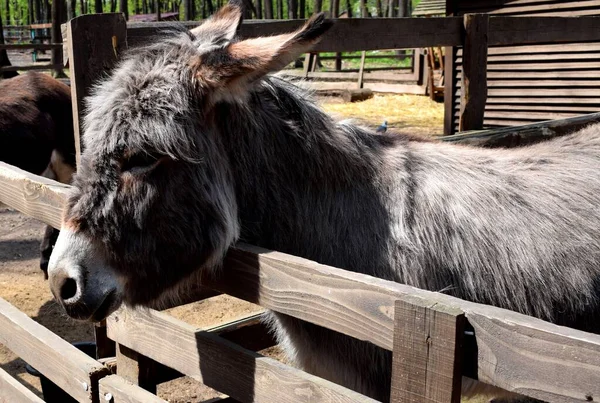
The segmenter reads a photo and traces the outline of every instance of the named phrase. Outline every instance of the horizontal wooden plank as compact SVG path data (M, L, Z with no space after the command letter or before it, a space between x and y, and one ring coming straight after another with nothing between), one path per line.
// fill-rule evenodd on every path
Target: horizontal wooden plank
M600 17L596 16L574 17L538 17L534 18L511 17L498 17L494 16L489 19L489 45L506 45L550 43L563 43L600 41L600 32L597 28L600 24Z
M519 71L518 74L508 71L488 71L488 79L513 79L517 80L522 79L598 79L598 71L591 69L589 70L583 70L567 71L563 70L549 71ZM461 73L458 71L454 78L459 82Z
M488 97L487 104L519 105L539 104L550 105L562 104L565 105L596 105L600 104L600 97L595 98L589 97L579 97L575 99L571 97L554 97L550 98L538 97L530 97L526 98L516 97Z
M6 66L0 67L0 72L20 71L43 70L52 70L63 69L63 64L44 64L42 65L38 65L16 66Z
M147 391L133 384L121 377L116 375L111 375L104 378L99 381L100 401L105 401L111 403L166 403L168 402Z
M62 207L66 199L67 193L70 187L52 180L31 174L25 171L2 162L0 162L0 202L5 204L29 216L44 222L56 228L60 228L61 224L62 211Z
M439 140L446 142L452 142L475 145L484 145L492 146L503 141L508 138L515 137L519 137L523 139L530 138L534 139L554 137L578 130L590 124L600 122L600 113L595 113L562 120L550 121L503 129L475 131L440 137Z
M587 106L579 105L575 106L559 105L541 105L533 104L519 105L511 104L513 105L504 104L486 104L486 111L517 111L515 112L524 111L542 111L565 112L573 112L579 114L583 114L600 112L600 101L598 106Z
M0 368L0 403L42 403L45 402L28 389L4 370L5 369Z
M532 327L510 313L503 318L491 318L485 313L486 307L481 305L476 313L466 309L466 316L476 335L478 358L478 379L484 382L490 382L499 387L549 402L588 402L596 399L600 394L600 345L596 344L599 336L595 335L581 339L572 336L563 328L548 326L544 329ZM587 340L594 340L594 345L588 344Z
M508 46L496 46L487 48L489 56L510 55L529 55L544 54L554 53L561 54L568 54L574 52L582 52L593 53L600 52L600 43L596 42L591 43L571 43L566 46L562 44L524 45ZM458 57L462 57L463 49L458 47L456 51Z
M374 402L374 400L342 387L280 363L275 360L242 348L211 333L197 329L168 315L153 310L131 310L121 309L108 318L107 323L109 337L117 342L154 360L162 363L242 402L308 402L317 401L340 402Z
M570 61L574 60L585 61L598 61L600 58L600 53L591 53L574 52L570 53L558 53L540 54L532 55L528 54L510 55L496 55L488 56L487 60L489 65L497 64L507 64L510 62L519 62L523 64L556 62L559 61ZM456 63L462 64L463 60L462 57L457 57Z
M89 401L96 402L98 390L98 380L109 373L108 369L72 345L33 320L0 297L0 343L20 357L57 385L79 401L84 402Z
M578 71L583 69L592 70L596 70L600 69L600 62L596 61L589 61L591 62L583 61L574 62L564 61L559 62L537 63L517 63L495 64L488 65L488 71L507 71L505 72L514 71L543 71L566 70L576 70ZM457 65L457 71L462 71L462 65Z
M508 80L488 79L488 88L506 87L513 88L542 88L563 87L574 88L587 87L600 88L600 76L598 80ZM600 98L600 92L599 94L599 100Z
M339 19L323 38L321 42L314 47L314 52L331 51L341 52L345 51L391 49L415 48L433 46L458 46L461 42L462 18L451 17L449 18L430 18L426 19L406 18L380 18L376 19L368 18ZM250 20L243 23L240 30L240 36L244 38L273 35L290 32L298 28L305 20L266 21ZM147 42L162 30L171 26L171 23L128 23L127 34L129 46L135 47ZM192 28L199 23L182 23L186 26Z
M491 88L487 90L490 97L512 97L516 96L529 97L568 97L566 98L575 97L587 97L600 95L598 90L593 88L563 88L559 89L553 88ZM455 95L460 95L460 91L456 91ZM571 101L573 102L577 102L576 98Z
M23 50L32 49L39 50L43 50L62 49L62 43L58 44L37 44L31 43L33 44L0 44L0 50L6 49L7 50Z
M495 111L486 109L485 114L485 119L496 119L498 118L503 119L519 120L525 122L535 122L551 120L566 119L579 116L583 113L567 112L549 112L551 111L544 112L522 111ZM457 118L459 114L458 112L454 114Z

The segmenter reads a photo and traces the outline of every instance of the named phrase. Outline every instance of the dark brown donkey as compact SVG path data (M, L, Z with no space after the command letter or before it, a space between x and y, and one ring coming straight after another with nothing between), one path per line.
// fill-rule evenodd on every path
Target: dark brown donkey
M129 56L94 92L89 101L85 127L85 150L49 269L51 290L72 318L100 321L122 303L148 305L176 293L181 285L196 281L196 273L219 270L224 254L238 239L345 269L514 310L563 324L597 332L600 326L600 126L592 126L575 134L520 149L485 149L423 141L392 134L380 134L346 123L335 123L296 86L268 74L281 69L311 47L331 25L319 14L297 32L273 37L242 40L235 39L242 11L230 4L192 32L180 31ZM383 401L389 400L391 354L375 346L280 314L271 314L271 322L283 346L298 367Z
M0 161L13 165L32 173L45 176L63 183L70 183L75 169L75 153L70 88L66 85L46 74L30 72L10 79L0 80ZM51 251L59 231L47 226L41 248L40 268L46 272Z

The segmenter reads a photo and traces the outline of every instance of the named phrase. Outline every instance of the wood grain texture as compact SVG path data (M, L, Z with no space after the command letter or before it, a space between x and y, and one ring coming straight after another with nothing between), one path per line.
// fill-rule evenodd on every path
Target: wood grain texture
M70 187L52 180L39 176L31 174L16 167L0 162L0 202L5 204L29 216L44 222L56 228L60 228L62 220L62 209L66 199L68 191Z
M434 46L457 46L461 44L462 18L431 18L425 19L403 18L380 18L376 19L366 18L338 19L334 25L314 48L314 52L337 52L361 50L394 49L401 49ZM244 21L240 29L240 37L245 38L274 35L291 32L301 26L304 20L270 21L258 21ZM128 44L134 47L142 45L159 35L160 30L168 27L169 23L129 23L127 27ZM183 24L191 28L196 27L198 23L188 23Z
M0 367L0 403L43 403L44 401L37 396Z
M419 306L398 300L395 307L395 326L391 399L392 402L428 403L459 403L461 388L461 351L465 320L463 312L459 309L445 307L434 304L429 306Z
M166 403L168 402L147 391L139 387L119 376L115 375L110 375L100 380L99 384L100 396L100 402L117 403Z
M92 84L113 67L122 51L127 47L126 26L124 15L120 13L99 14L83 15L70 20L67 24L68 57L70 68L72 102L77 165L79 165L81 150L81 126L84 110L84 99L89 93Z
M121 344L117 344L116 354L117 368L117 375L125 379L135 385L151 393L156 394L156 388L158 383L157 366L153 360ZM167 339L165 343L169 342Z
M566 119L546 121L517 127L511 127L489 130L485 130L440 137L440 141L451 142L491 147L528 144L550 138L574 132L585 127L590 124L600 122L600 113L595 113Z
M478 369L478 377L481 381L493 384L507 390L512 391L550 402L577 402L598 401L600 397L600 336L590 334L584 335L574 330L545 323L535 323L507 310L504 317L500 317L495 309L493 314L488 313L485 306L478 306L476 310L466 309L466 317L474 329L477 341Z
M44 375L57 385L79 401L84 402L88 401L97 402L98 394L98 380L109 373L108 369L30 318L4 300L0 298L0 343L9 349Z
M150 310L131 310L121 309L109 317L107 322L109 337L134 350L196 379L217 390L243 402L308 402L316 401L339 402L372 402L374 401L342 387L282 364L275 360L242 348L209 332L201 330L159 312Z
M465 38L463 49L463 57L460 96L461 96L459 126L459 131L483 129L484 115L488 91L487 84L487 60L489 15L485 14L469 14L464 16Z

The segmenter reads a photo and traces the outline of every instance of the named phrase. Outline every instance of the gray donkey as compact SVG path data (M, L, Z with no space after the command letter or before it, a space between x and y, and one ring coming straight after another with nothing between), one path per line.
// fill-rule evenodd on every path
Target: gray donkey
M91 95L85 122L85 150L64 215L63 227L50 261L49 273L52 292L72 318L97 321L114 311L122 303L146 306L178 293L182 285L197 281L198 273L219 270L225 252L238 240L366 274L517 311L561 324L596 332L600 329L600 125L571 135L520 149L485 149L431 142L396 134L380 134L346 123L334 123L298 87L268 74L281 69L315 44L332 23L319 14L296 32L272 37L238 40L235 35L242 19L240 8L230 3L197 29L175 33L128 56ZM275 312L270 320L283 347L300 368L383 401L389 400L391 354L375 346Z

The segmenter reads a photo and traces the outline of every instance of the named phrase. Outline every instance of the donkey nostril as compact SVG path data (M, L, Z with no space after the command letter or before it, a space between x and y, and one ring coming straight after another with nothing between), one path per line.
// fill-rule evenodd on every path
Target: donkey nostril
M63 301L67 300L75 296L77 292L77 285L75 280L71 278L67 278L63 284L60 291L60 296Z

